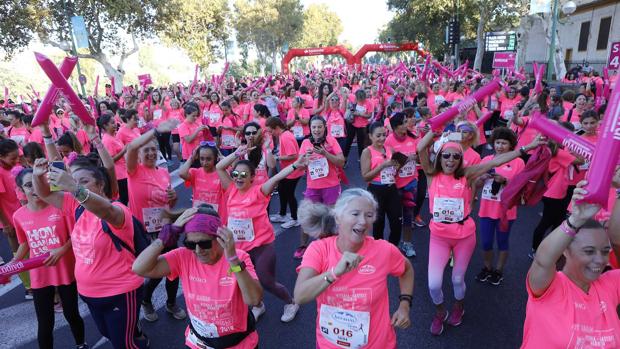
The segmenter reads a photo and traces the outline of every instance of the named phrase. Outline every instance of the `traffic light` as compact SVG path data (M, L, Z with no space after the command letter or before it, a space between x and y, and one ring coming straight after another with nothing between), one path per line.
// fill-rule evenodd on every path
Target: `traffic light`
M449 21L448 26L448 31L447 29L448 35L447 34L448 39L448 44L458 44L460 41L460 23L454 18L453 18Z

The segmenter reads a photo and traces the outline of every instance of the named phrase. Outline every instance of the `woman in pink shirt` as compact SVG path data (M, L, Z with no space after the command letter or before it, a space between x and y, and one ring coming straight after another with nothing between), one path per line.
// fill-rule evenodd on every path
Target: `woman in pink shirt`
M74 225L71 235L71 241L76 261L74 270L78 293L87 306L101 334L109 339L114 349L135 348L148 348L148 340L138 327L139 306L142 295L141 291L143 280L132 272L131 267L134 260L134 228L130 209L118 202L111 202L104 190L110 186L107 177L102 169L86 166L76 169L69 175L66 171L50 166L46 159L36 159L33 171L33 185L35 194L51 205L61 210L64 216ZM51 192L45 176L49 178L49 182L59 187L62 191Z
M218 128L219 140L220 144L219 148L223 155L227 156L237 148L239 142L237 135L241 129L240 121L240 117L233 112L233 109L229 101L223 101L220 107L222 112L221 122Z
M467 121L460 121L456 126L456 131L461 133L461 141L460 143L463 148L464 152L463 163L464 166L471 166L479 164L481 160L480 154L473 149L478 146L479 140L478 128L472 123Z
M341 148L344 148L346 144L346 123L344 117L345 116L346 100L344 99L341 100L338 94L335 92L328 97L328 108L324 113L328 128L328 134L336 139Z
M127 145L132 141L140 136L140 132L137 127L138 121L138 112L134 109L127 109L124 115L121 116L123 123L119 128L115 136L120 140L123 145Z
M377 213L377 203L370 192L354 187L343 192L333 209L323 204L306 202L300 207L300 218L305 231L319 239L310 244L297 271L298 275L295 287L295 302L302 304L316 300L317 308L316 331L317 348L325 349L350 348L397 348L395 328L406 329L411 325L409 314L413 296L414 272L412 265L395 246L383 240L376 240L369 236ZM398 278L400 288L399 303L396 311L390 316L387 280L390 275ZM347 319L340 322L331 319Z
M46 203L33 192L32 169L24 169L16 176L16 183L19 190L27 197L28 203L16 211L13 217L18 240L20 244L13 261L19 261L29 257L31 258L50 253L45 262L45 267L37 268L30 271L30 275L38 326L37 337L39 348L53 348L53 335L55 318L54 309L54 297L56 289L62 302L64 316L71 328L78 349L87 347L84 334L84 324L78 309L78 294L73 270L75 265L75 259L72 249L69 235L72 228L59 209Z
M367 134L366 127L369 123L369 121L373 114L373 108L372 103L368 100L364 90L360 89L355 92L355 102L347 106L354 116L353 123L347 123L347 129L346 131L347 135L345 148L343 150L345 159L348 159L348 156L353 139L356 138L357 140L358 155L361 159L361 154L367 143Z
M169 118L169 110L166 105L165 100L162 96L160 91L156 90L152 94L151 105L150 109L152 117L153 124L156 126L165 121ZM165 159L169 162L172 158L172 149L170 141L171 136L171 132L166 132L158 135L157 140L159 145L159 149Z
M220 107L220 97L216 92L212 92L209 96L209 100L206 104L203 110L203 119L207 120L206 124L209 128L213 136L216 137L218 136L217 132L217 128L220 126L222 114L222 111Z
M429 159L429 149L435 137L439 135L429 131L418 145L418 155L428 181L429 208L433 218L429 226L431 234L429 248L428 282L431 298L436 307L436 312L431 324L431 333L438 336L443 332L445 320L454 327L461 324L464 313L465 282L464 277L476 244L475 223L470 214L474 182L481 176L490 170L513 160L528 150L533 149L539 145L538 138L528 146L502 154L487 162L464 168L462 146L455 142L448 142L442 145L432 164ZM452 252L454 259L452 281L456 300L450 314L445 308L442 287L444 270Z
M185 332L185 345L191 349L214 348L255 349L258 345L258 336L255 324L255 319L247 307L260 304L263 297L263 292L250 256L244 251L236 248L233 233L222 225L216 211L207 205L185 210L172 225L166 224L156 240L137 257L132 268L137 274L151 278L180 278L183 283L185 301L190 319L190 323ZM183 247L176 248L181 232L185 233ZM175 248L169 252L162 255L166 248Z
M500 204L502 189L520 172L526 167L522 159L517 158L492 170L488 174L481 176L478 187L482 187L479 213L480 235L483 254L484 266L481 272L476 276L476 280L483 282L488 282L496 286L500 284L503 279L503 270L508 257L509 238L512 225L517 217L517 210L516 206L504 213ZM491 139L496 154L487 156L481 162L487 162L502 154L514 150L517 144L516 136L513 131L505 127L499 127L494 129ZM506 214L509 223L507 231L502 231L500 227L500 219ZM496 265L493 269L494 247L495 240L497 242L498 256Z
M305 137L306 138L310 134L309 127L310 115L308 110L303 107L304 100L300 97L294 97L292 104L292 108L288 112L286 120L287 120L287 126L291 131L298 142L299 146Z
M168 118L171 119L177 119L181 124L185 120L184 115L184 109L182 109L179 100L173 98L170 102L170 108ZM182 155L180 151L180 138L178 128L176 128L171 132L172 146L172 151L177 157L177 159L181 159Z
M197 148L203 139L203 131L208 130L208 127L199 122L198 118L199 114L199 109L195 103L187 103L184 108L185 120L178 126L179 136L181 140L182 159L187 160L192 154L195 148Z
M275 276L275 236L273 227L269 220L267 208L273 188L283 179L290 175L296 170L307 165L307 156L301 156L292 164L283 169L266 181L257 183L255 179L256 172L253 162L249 160L241 160L249 148L245 145L241 145L234 153L221 160L216 166L217 171L220 177L222 186L226 191L228 215L226 225L232 232L239 248L249 253L262 286L268 291L286 303L281 321L286 322L292 321L299 309L299 305L295 304L286 287L277 282ZM265 312L265 305L261 302L260 306L253 307L252 311L256 320ZM231 165L232 171L228 172Z
M329 108L328 97L333 93L333 88L331 84L327 83L322 83L319 87L319 96L315 99L314 103L314 107L311 111L311 115L318 115L325 116Z
M247 146L250 150L244 153L244 159L249 160L255 168L256 173L255 184L261 184L265 182L269 179L269 170L275 168L276 161L272 152L271 136L265 137L259 124L255 122L249 122L244 125L242 129L243 138L241 142L242 144Z
M13 140L21 147L29 141L30 133L27 128L22 119L24 115L15 109L10 111L6 112L7 119L11 125L5 130L5 133L9 138Z
M214 146L206 145L202 145L196 149L190 161L186 161L179 169L179 177L185 180L192 188L192 206L197 207L203 204L209 204L217 211L221 217L225 217L224 213L226 212L225 208L223 190L219 176L215 170L215 166L218 161L218 150ZM200 164L201 168L191 168L191 165L197 160Z
M126 147L117 136L116 125L111 114L106 113L97 120L99 128L102 132L102 142L109 154L111 155L114 162L115 172L119 189L119 201L126 205L129 203L129 193L127 179L127 167L125 157L127 148Z
M70 130L76 137L82 147L82 154L89 154L91 151L91 147L89 139L87 133L84 128L84 125L80 119L76 115L72 115L69 119L70 126Z
M620 270L604 271L609 261L610 252L613 248L616 256L620 255L620 205L617 204L610 222L609 229L605 229L596 221L591 218L599 211L600 206L587 203L577 203L588 193L585 189L586 181L581 181L575 190L573 196L573 210L570 216L566 219L546 237L540 245L527 275L526 284L528 295L522 345L522 349L547 348L616 348L620 346L620 322L616 308L620 301ZM561 271L557 271L556 263L563 255L566 261ZM614 187L620 186L620 172L614 178Z

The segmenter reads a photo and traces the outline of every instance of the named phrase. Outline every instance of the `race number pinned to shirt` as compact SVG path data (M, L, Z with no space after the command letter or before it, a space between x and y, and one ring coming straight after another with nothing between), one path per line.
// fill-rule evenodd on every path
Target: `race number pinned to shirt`
M219 334L217 330L217 325L203 321L188 311L188 313L192 326L199 336L206 338L220 338Z
M333 306L322 304L320 311L319 325L322 334L325 339L341 348L363 348L368 342L368 338L370 319L370 313L361 311L347 310Z
M380 175L381 184L387 184L385 185L394 184L395 182L396 169L394 166L390 166L381 170Z
M355 111L360 114L366 114L367 111L365 106L360 105L356 105Z
M314 180L322 178L327 177L329 170L328 162L325 157L321 156L321 157L315 159L311 159L309 162L308 168L311 180Z
M303 127L301 126L293 126L291 130L292 131L295 138L299 139L304 137L303 131Z
M433 220L436 222L445 222L454 223L462 221L464 218L464 202L463 198L445 198L437 197L434 198L433 213Z
M335 124L331 126L331 136L335 138L341 138L345 136L344 131L344 126L342 125L337 125Z
M255 237L254 232L252 218L235 218L229 217L227 227L232 231L234 238L236 242L249 242L253 241Z
M220 114L216 112L212 112L210 113L209 114L209 118L210 122L212 125L218 122L220 118Z
M160 109L158 109L153 111L153 119L155 120L159 120L162 116L162 110Z
M163 226L163 220L162 215L164 208L162 207L156 207L154 208L143 208L142 210L143 218L145 226L147 232L151 233L160 231Z
M401 167L398 172L399 177L403 178L415 176L414 175L416 172L416 165L415 161L407 161L404 166Z
M503 190L503 185L502 187L495 196L492 192L492 188L494 180L492 179L487 179L484 184L482 191L482 199L499 202L501 199L501 194Z
M222 138L222 146L229 147L236 147L237 145L236 139L234 135L222 135L221 140Z

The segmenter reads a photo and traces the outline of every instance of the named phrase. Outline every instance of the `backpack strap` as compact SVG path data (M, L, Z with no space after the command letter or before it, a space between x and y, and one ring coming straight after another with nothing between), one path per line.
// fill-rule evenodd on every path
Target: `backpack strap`
M121 252L122 248L124 248L133 254L134 252L130 246L129 246L116 235L112 231L108 223L103 220L101 220L103 232L107 234L111 239L117 251ZM81 204L75 210L74 214L76 223L83 213L84 213L85 209ZM132 219L133 221L133 216Z

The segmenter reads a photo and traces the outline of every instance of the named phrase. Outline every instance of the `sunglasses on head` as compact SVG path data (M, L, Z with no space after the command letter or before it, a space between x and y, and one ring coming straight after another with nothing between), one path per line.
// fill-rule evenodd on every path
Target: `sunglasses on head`
M259 132L257 131L245 131L245 135L248 136L255 135Z
M201 249L206 250L211 249L213 245L213 240L204 240L196 242L192 241L184 240L183 243L186 248L191 250L195 250L198 245Z
M460 153L442 153L442 158L447 160L451 157L455 160L460 160L462 156Z
M248 177L249 177L249 173L245 171L241 171L233 170L231 173L231 177L234 178L239 178L244 179Z

